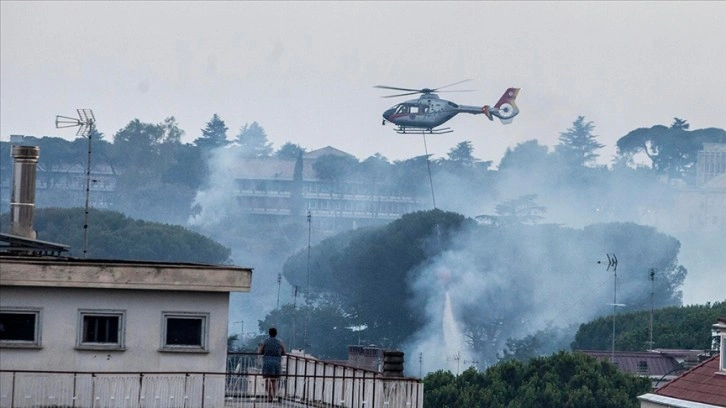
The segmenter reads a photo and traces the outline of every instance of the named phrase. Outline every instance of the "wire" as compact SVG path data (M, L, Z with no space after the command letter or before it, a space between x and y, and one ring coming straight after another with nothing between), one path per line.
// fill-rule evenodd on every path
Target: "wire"
M436 209L436 204L435 200L434 189L430 164L425 135L425 131L422 131L423 140L425 149L426 158L428 170L429 177L431 189L433 204L433 208Z

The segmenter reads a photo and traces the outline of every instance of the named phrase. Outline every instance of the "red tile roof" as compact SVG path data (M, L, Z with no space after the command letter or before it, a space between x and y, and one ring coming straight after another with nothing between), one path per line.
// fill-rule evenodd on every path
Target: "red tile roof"
M653 393L659 395L689 401L726 407L726 373L719 371L720 354L717 354L688 371L681 376L655 391Z

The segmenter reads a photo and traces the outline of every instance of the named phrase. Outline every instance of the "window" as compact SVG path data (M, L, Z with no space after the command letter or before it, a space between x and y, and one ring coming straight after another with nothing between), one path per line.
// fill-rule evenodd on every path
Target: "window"
M197 352L204 352L208 351L208 313L163 312L161 351L168 351Z
M79 310L79 316L77 348L84 349L124 349L125 345L124 338L124 322L125 312L112 310Z
M0 346L5 347L40 347L40 313L41 309L15 308L3 308L0 312Z
M725 372L726 374L726 357L725 353L726 349L726 336L722 335L721 337L720 354L720 371Z

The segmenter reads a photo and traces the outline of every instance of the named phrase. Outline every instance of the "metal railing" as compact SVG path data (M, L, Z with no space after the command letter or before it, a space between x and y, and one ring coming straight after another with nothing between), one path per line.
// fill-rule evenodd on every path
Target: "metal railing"
M259 355L248 353L235 353L228 356L228 370L224 373L198 372L68 372L56 371L0 370L0 408L60 407L147 408L283 407L418 408L423 407L423 385L420 380L407 378L388 378L377 372L324 362L290 354L283 359L283 373L278 383L277 401L269 402L265 391L265 379L261 376Z

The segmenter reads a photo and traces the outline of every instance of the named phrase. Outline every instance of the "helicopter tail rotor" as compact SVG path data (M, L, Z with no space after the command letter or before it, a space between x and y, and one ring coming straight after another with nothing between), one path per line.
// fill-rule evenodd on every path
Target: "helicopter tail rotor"
M508 88L496 104L492 107L486 105L482 108L482 112L491 120L495 117L499 118L503 124L507 124L511 123L513 119L519 112L519 110L515 102L517 96L521 88Z

